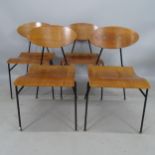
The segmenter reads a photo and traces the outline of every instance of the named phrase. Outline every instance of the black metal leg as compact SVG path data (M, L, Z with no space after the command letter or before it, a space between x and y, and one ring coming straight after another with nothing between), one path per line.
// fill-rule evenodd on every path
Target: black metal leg
M44 52L44 47L42 47L42 52L41 57L40 64L43 64Z
M88 86L88 82L86 88L87 86L86 91L86 92L84 96L84 99L86 99L87 92Z
M61 49L65 62L66 65L68 65L67 59L63 48L62 46Z
M85 114L84 127L84 131L88 130L87 129L87 119L88 105L88 101L90 89L89 82L87 85L86 99L85 110Z
M30 54L31 46L31 42L29 41L28 51Z
M123 63L123 58L122 53L122 49L120 47L120 56L121 66L123 67L124 66Z
M53 60L50 60L50 65L53 65Z
M145 115L146 106L148 93L148 88L146 91L146 94L143 94L145 98L144 103L142 117L141 124L139 133L142 133L143 128L143 124Z
M96 61L96 65L98 65L101 55L103 51L103 49L102 47Z
M18 93L18 88L19 87L15 86L16 96L17 106L18 118L19 126L19 130L22 131L21 119L20 110L19 102Z
M31 48L31 41L29 41L28 51L30 54ZM26 73L28 73L29 64L27 64L26 69Z
M75 119L75 131L79 130L78 129L77 120L77 91L76 82L74 88L73 86L74 98L74 111L75 117L74 115Z
M55 87L51 87L53 100L55 99L54 88Z
M91 44L89 40L88 41L89 48L91 55L93 53L92 50Z
M74 40L73 45L71 51L72 54L74 51L75 46L76 42L76 40Z
M49 48L46 48L48 53L50 52Z
M26 69L26 73L28 73L29 64L27 64Z
M42 47L42 52L41 56L40 65L44 64L43 63L44 53L44 49L46 48ZM38 98L39 86L36 88L36 100Z
M101 87L101 102L103 99L103 87Z
M9 65L8 63L8 67L9 79L10 90L10 94L12 100L13 98L12 85L11 74L10 63Z
M121 66L123 67L124 66L123 61L122 48L120 48L120 56ZM124 87L123 90L124 100L126 100L126 91Z
M37 88L36 86L36 100L38 97L39 89L39 85Z
M124 100L126 100L126 90L127 89L123 88L123 92Z
M63 99L63 87L60 87L60 97L62 101Z

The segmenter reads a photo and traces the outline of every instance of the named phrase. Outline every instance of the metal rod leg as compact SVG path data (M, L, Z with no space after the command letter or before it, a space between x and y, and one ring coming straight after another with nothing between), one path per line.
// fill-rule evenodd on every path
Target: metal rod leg
M53 86L51 89L52 90L52 94L53 100L55 99L54 88Z
M73 45L71 51L72 54L74 51L75 46L76 42L76 40L74 40Z
M123 92L124 100L126 100L126 90L127 89L123 88Z
M31 42L29 41L28 51L30 54L31 46Z
M26 69L26 73L28 73L29 64L27 64Z
M75 117L74 115L75 121L75 131L79 130L76 128L78 128L77 125L78 127L77 122L77 91L76 82L74 88L73 86L74 98L74 111Z
M13 99L12 84L11 75L10 64L8 64L8 68L9 78L10 92L11 99Z
M86 99L85 110L85 114L84 127L84 131L88 130L87 129L87 117L88 109L88 105L89 91L90 91L89 82L88 85L86 95Z
M103 51L103 47L102 49L101 47L100 52L98 56L96 61L96 65L98 65L99 61Z
M141 124L139 133L142 133L143 128L143 124L145 115L146 106L148 93L148 89L147 88L146 93L144 103L142 117Z
M21 132L22 130L21 120L20 109L19 103L18 92L18 87L16 86L15 85L16 95L17 107L18 115L19 129Z
M39 87L40 86L36 87L36 100L38 97Z
M42 47L42 51L41 56L40 65L44 64L43 63L44 55L44 49L46 48ZM38 98L39 86L37 86L36 91L36 100Z
M123 67L124 66L123 61L122 48L120 48L120 56L121 66ZM126 100L126 91L124 87L123 90L124 100Z
M63 87L60 87L60 97L62 101L63 99Z
M103 87L101 87L101 102L103 99Z
M62 46L61 49L65 62L65 65L68 65L67 59L65 53L64 49L63 48Z
M93 53L92 50L91 44L89 40L88 39L88 44L91 55Z

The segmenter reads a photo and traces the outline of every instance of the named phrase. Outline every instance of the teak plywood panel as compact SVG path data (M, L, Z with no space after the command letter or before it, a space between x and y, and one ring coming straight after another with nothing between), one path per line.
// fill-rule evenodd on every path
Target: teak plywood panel
M90 42L93 44L98 47L111 49L122 48L127 47L135 43L139 38L139 34L130 29L122 27L114 26L110 26L108 27L102 27L97 29L90 37Z
M75 70L74 66L56 66L38 65L32 65L29 69L28 74L21 76L14 81L14 84L17 86L48 86L46 87L55 86L72 87L74 86L75 74Z
M136 75L133 68L131 67L123 67L105 66L94 66L90 65L88 69L89 78L89 82L91 87L102 87L119 88L150 88L150 86L147 80Z
M97 26L92 24L86 23L73 23L75 24L71 24L69 27L71 28L76 32L77 36L76 40L81 41L85 41L89 40L90 35L92 35L92 32L96 30L97 28Z
M51 48L58 48L69 45L70 44L76 39L76 34L71 28L60 26L52 25L49 27L41 27L33 29L28 36L28 39L33 43L39 46L41 46Z
M7 63L12 64L40 64L41 60L41 53L37 52L33 52L29 53L27 52L23 52L16 58L10 58L7 62ZM43 64L49 64L50 60L53 60L54 57L54 53L44 53L43 62Z

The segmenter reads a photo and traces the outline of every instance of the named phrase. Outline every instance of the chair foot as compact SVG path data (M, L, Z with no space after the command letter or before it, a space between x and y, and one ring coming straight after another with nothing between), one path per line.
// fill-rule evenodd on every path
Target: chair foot
M19 131L23 131L22 127L19 127Z

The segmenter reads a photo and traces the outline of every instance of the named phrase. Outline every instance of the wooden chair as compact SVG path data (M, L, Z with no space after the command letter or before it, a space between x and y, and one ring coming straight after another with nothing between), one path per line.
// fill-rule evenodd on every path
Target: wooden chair
M139 38L138 34L132 30L127 28L115 26L109 26L107 27L103 27L99 28L95 31L94 32L91 36L89 40L90 40L91 44L95 45L97 47L101 48L99 55L97 59L96 63L98 63L102 54L104 48L105 49L119 49L120 51L120 59L122 68L124 66L123 61L122 49L127 47L130 46L136 42ZM124 99L125 101L126 97L126 94L125 89L123 89ZM103 95L103 93L102 92L101 99Z
M77 35L77 37L73 44L72 48L71 53L66 53L66 57L69 64L95 64L96 62L96 60L98 56L98 54L93 53L91 45L89 39L90 36L97 28L98 27L92 24L86 23L73 23L75 24L71 24L69 27L75 31ZM89 52L84 51L82 52L74 52L75 46L77 42L88 42ZM103 65L103 61L101 59L99 62L100 65ZM61 63L64 64L64 60L63 59Z
M77 130L77 97L76 88L75 75L75 71L74 66L56 66L52 65L52 66L41 64L43 65L34 65L30 66L28 73L26 75L18 77L15 81L14 83L16 91L17 107L18 113L19 129L22 130L19 100L19 94L23 88L24 87L37 87L35 86L44 87L69 87L73 89L74 95L74 101L75 121L75 130ZM59 26L51 26L49 27L42 27L32 30L28 38L32 43L42 47L42 52L41 63L43 63L44 57L44 49L45 47L50 48L61 48L65 61L65 54L63 48L65 46L70 44L75 40L76 36L76 34L69 28L67 28ZM67 60L66 63L67 65Z
M150 86L147 80L136 75L133 68L131 67L127 67L101 66L94 66L90 65L88 69L89 81L87 85L86 100L85 108L85 112L84 131L88 130L87 129L87 119L88 107L88 103L89 93L91 88L101 88L99 87L108 88L124 88L135 89L139 89L142 94L144 97L145 98L143 110L141 123L139 133L142 133L143 128L143 124L145 113L147 99L148 93ZM146 92L145 92L141 89L146 89Z
M36 51L31 52L31 41L29 41L28 50L20 53L18 57L14 58L9 58L7 61L8 67L9 79L10 89L10 93L11 99L13 98L12 85L11 71L13 71L13 70L16 66L20 64L25 65L27 65L27 69L26 69L28 72L28 68L29 64L40 64L41 54L40 52L36 52ZM32 23L27 23L22 25L17 28L17 32L22 36L27 39L28 34L32 31L32 29L39 27L46 26L50 26L49 24L38 22L30 22ZM54 53L49 53L49 49L47 49L48 53L45 54L44 62L42 63L48 64L52 61L54 57ZM11 66L12 65L14 66Z
M95 25L87 23L74 23L69 26L72 30L76 32L77 36L76 40L74 42L71 51L72 52L66 53L66 58L68 63L71 64L75 64L75 65L79 64L83 64L87 65L92 64L100 65L104 65L104 63L101 59L97 62L98 54L94 53L93 52L89 39L92 34L98 27ZM88 53L87 51L80 52L78 51L74 51L75 47L75 46L77 42L82 42L80 43L87 42L88 44L89 49ZM64 58L61 62L62 66L65 63ZM62 89L61 87L61 98L63 98L63 94ZM103 90L101 87L101 94L103 94ZM101 95L101 99L102 101L102 96L104 95Z

